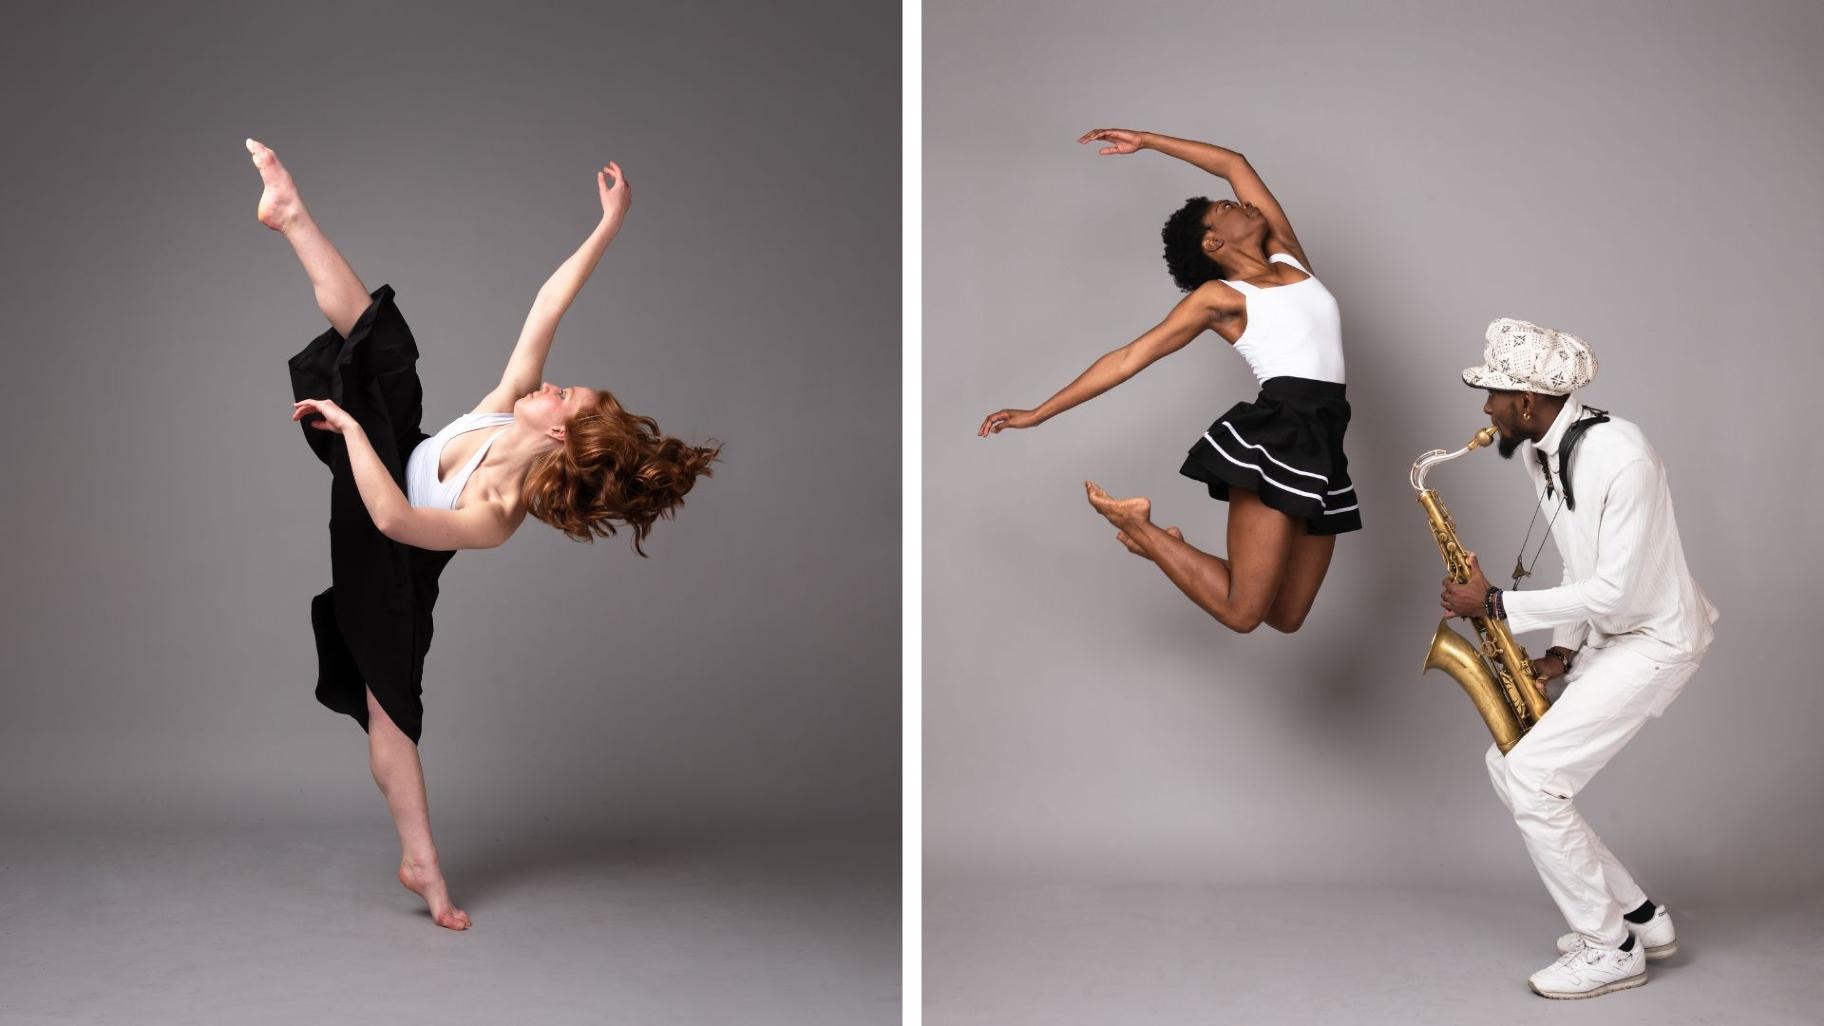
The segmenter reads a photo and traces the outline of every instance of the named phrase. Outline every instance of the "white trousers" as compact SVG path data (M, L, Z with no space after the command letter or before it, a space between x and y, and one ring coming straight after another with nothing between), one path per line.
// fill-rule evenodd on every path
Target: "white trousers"
M1606 648L1581 653L1558 701L1505 756L1491 744L1486 761L1496 793L1512 813L1543 882L1571 928L1596 945L1616 948L1627 940L1623 915L1647 900L1644 892L1576 810L1572 799L1651 717L1659 716L1696 670L1697 661L1658 662L1624 648Z

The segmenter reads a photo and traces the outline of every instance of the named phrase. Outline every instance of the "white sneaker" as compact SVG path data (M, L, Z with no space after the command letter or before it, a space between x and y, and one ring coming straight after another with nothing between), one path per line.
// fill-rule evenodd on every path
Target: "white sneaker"
M1660 960L1671 956L1677 952L1676 933L1666 905L1657 905L1653 916L1645 924L1637 924L1624 920L1624 924L1636 940L1637 945L1643 948L1646 960ZM1584 938L1579 933L1569 933L1557 938L1557 950L1562 954L1584 945Z
M1529 980L1530 988L1543 997L1558 999L1588 998L1643 985L1647 978L1643 951L1638 942L1632 950L1625 951L1582 945L1563 955L1552 965L1534 974Z

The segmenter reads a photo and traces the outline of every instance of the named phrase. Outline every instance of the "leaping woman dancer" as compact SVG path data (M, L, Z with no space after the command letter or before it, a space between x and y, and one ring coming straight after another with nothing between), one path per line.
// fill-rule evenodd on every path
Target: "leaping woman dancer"
M1285 213L1243 155L1220 146L1125 129L1095 129L1078 142L1101 141L1101 155L1122 155L1150 149L1190 163L1229 182L1237 199L1192 198L1168 218L1162 232L1169 272L1186 297L1154 328L1106 355L1036 409L1002 409L985 417L978 435L1037 425L1115 387L1211 330L1244 356L1261 385L1258 398L1229 408L1192 446L1179 472L1205 484L1212 498L1230 503L1226 559L1194 548L1176 527L1161 529L1151 521L1148 498L1116 498L1086 480L1088 502L1117 528L1117 539L1131 551L1152 560L1186 595L1226 627L1245 634L1263 623L1290 634L1302 625L1324 580L1338 534L1360 529L1361 520L1342 445L1351 410L1345 398L1343 356L1337 303L1316 277Z
M628 527L637 551L657 518L670 516L719 452L662 435L653 419L630 414L605 390L540 383L557 324L614 237L630 204L630 187L612 161L596 174L603 218L577 252L564 262L539 291L498 385L471 411L428 438L420 429L421 398L415 341L385 284L371 294L314 221L273 150L250 138L245 144L264 183L256 217L292 243L331 327L288 361L298 421L312 450L332 471L330 530L332 587L312 599L311 616L320 664L316 695L324 706L354 718L368 733L371 770L392 812L402 846L400 882L425 899L438 926L466 930L471 918L452 903L437 860L418 750L422 721L421 684L440 572L457 549L499 547L530 515L584 542Z

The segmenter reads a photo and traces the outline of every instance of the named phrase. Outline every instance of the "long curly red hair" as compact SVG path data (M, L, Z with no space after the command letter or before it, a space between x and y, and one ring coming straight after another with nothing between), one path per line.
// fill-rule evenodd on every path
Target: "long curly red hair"
M644 558L643 542L657 518L670 518L698 477L711 475L710 464L719 457L720 445L696 446L660 433L656 420L627 412L612 394L600 389L598 402L567 420L564 444L536 458L524 483L528 514L580 542L615 535L617 522L632 529L634 549Z

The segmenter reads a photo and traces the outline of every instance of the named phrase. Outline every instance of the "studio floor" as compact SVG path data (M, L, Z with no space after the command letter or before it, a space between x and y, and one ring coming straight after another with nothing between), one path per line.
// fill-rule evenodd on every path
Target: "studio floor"
M1459 889L1050 883L973 879L927 881L925 888L924 968L925 1026L1047 1026L1069 1024L1248 1024L1449 1026L1590 1023L1717 1024L1721 1026L1817 1026L1824 1021L1824 897L1718 900L1665 898L1679 931L1679 953L1649 966L1646 986L1580 1002L1547 1000L1530 993L1525 979L1552 960L1562 921L1541 888Z
M543 833L438 829L443 865L458 903L472 914L475 928L460 934L440 929L394 875L399 850L387 827L74 828L23 830L13 822L0 839L0 1023L37 1024L391 1023L686 1024L886 1024L900 1021L901 995L898 840L586 840Z

